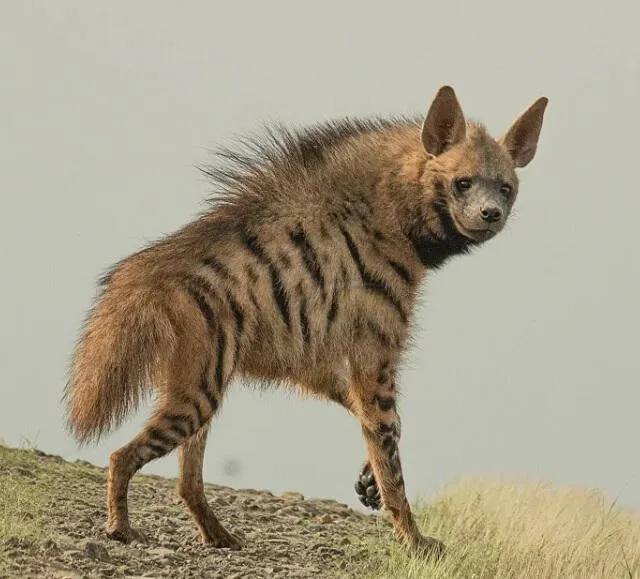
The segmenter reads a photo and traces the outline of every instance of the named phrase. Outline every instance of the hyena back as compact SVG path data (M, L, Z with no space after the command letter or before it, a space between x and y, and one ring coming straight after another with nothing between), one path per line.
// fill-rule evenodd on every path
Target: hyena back
M233 377L298 386L303 391L338 403L360 420L368 456L355 487L363 503L373 508L386 507L399 537L413 550L437 555L444 548L438 540L420 535L406 497L398 447L400 436L396 376L408 339L417 291L426 271L440 267L450 257L466 253L501 231L518 193L517 167L528 165L535 153L547 100L541 97L515 121L501 139L493 140L482 125L466 122L454 91L446 85L438 91L423 122L410 118L338 121L294 133L283 129L269 132L264 140L247 141L244 152L222 151L226 164L204 170L221 188L213 209L176 232L118 263L101 281L103 291L88 318L73 357L65 395L70 429L81 442L99 438L135 409L147 389L155 389L158 399L156 411L135 439L110 455L107 535L124 542L143 538L129 523L127 507L128 484L134 473L147 463L179 447L180 471L178 490L198 526L204 542L220 547L241 548L240 540L222 527L205 499L201 468L208 429Z

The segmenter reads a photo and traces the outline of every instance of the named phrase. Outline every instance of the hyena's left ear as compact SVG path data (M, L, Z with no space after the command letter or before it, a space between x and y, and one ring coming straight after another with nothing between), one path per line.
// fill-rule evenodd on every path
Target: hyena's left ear
M442 86L437 93L430 107L423 123L421 139L425 150L430 155L437 156L465 138L466 132L466 122L460 105L453 89L449 86Z
M499 141L507 150L511 156L516 167L524 167L534 158L543 121L544 113L549 100L545 97L541 97L532 104L511 126L505 134Z

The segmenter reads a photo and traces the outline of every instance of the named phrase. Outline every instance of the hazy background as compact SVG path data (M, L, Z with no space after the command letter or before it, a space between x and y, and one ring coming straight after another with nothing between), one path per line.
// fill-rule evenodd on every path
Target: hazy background
M63 429L60 400L71 350L95 291L95 280L107 266L197 215L209 190L193 165L207 160L207 150L272 119L302 124L338 116L424 111L441 84L453 84L468 116L482 120L496 137L539 95L551 98L536 159L521 172L522 188L509 229L473 256L454 260L429 281L419 315L421 330L402 376L403 458L409 495L429 494L459 476L484 473L526 474L603 488L626 504L640 506L638 344L640 280L638 268L640 48L637 32L638 11L629 1L516 3L511 1L457 2L274 1L0 1L0 244L2 295L0 302L0 438L14 446L26 437L46 451L105 464L109 453L134 435L147 411L96 447L79 450ZM205 467L207 481L277 491L294 490L356 504L352 486L365 452L357 422L337 407L276 392L260 395L237 386L232 391L210 437ZM148 466L145 471L175 475L176 454ZM224 467L232 459L240 469L231 477Z

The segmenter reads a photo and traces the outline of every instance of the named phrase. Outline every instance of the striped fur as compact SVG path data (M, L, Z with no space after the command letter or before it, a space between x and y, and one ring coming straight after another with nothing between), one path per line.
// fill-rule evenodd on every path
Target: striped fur
M528 164L536 147L547 99L538 99L497 142L480 125L466 122L452 88L444 87L437 93L423 124L411 117L363 120L346 119L301 130L269 129L263 139L246 139L237 150L222 150L216 164L201 168L217 186L210 210L179 230L116 264L101 280L102 291L75 349L65 396L70 430L82 442L101 437L134 410L148 390L158 393L157 409L140 435L110 456L108 535L125 543L141 536L128 525L126 493L131 476L146 463L179 447L181 454L180 492L206 541L218 546L239 547L241 542L221 526L204 499L201 468L209 425L233 377L296 385L303 391L337 402L359 418L368 449L367 479L391 514L398 534L413 548L430 552L441 550L439 542L419 535L406 500L398 449L400 434L395 375L408 341L417 294L425 273L485 242L502 229L519 189L515 168Z

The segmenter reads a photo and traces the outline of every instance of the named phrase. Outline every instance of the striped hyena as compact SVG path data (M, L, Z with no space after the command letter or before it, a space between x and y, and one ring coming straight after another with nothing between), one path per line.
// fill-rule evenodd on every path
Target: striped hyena
M369 455L355 486L362 503L375 509L385 506L401 539L413 550L424 553L441 553L442 543L420 534L406 499L399 453L400 421L396 404L398 368L407 345L416 296L425 272L440 267L449 257L467 253L501 231L519 192L515 169L527 165L535 154L547 101L543 96L527 109L498 141L492 138L481 124L467 122L452 87L439 89L422 123L418 118L345 119L294 132L282 128L268 130L264 138L246 140L240 150L222 150L220 165L201 168L219 186L213 209L169 236L119 262L101 279L102 293L86 321L82 338L75 348L65 395L71 432L82 442L100 436L134 410L149 387L158 393L158 407L139 435L109 457L107 535L124 542L143 538L129 524L126 496L131 476L145 464L180 448L179 492L199 528L204 542L219 547L240 548L241 542L222 526L207 503L203 488L202 465L208 429L233 377L293 385L305 392L337 402L359 419Z

